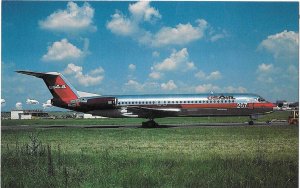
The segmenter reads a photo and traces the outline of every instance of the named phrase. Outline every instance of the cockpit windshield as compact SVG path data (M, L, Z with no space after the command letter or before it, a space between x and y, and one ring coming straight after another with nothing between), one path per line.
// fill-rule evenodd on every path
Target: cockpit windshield
M258 99L259 102L265 102L266 100L264 98L260 97Z

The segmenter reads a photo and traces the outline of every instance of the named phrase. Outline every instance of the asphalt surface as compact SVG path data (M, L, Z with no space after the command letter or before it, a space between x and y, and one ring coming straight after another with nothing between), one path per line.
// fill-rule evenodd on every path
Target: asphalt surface
M15 126L1 126L1 131L10 130L23 130L40 128L43 129L53 129L68 128L89 129L117 129L138 128L144 128L140 125L19 125ZM217 128L228 127L239 127L246 126L244 127L249 127L276 126L286 126L289 124L286 122L272 122L268 124L264 122L257 122L256 121L254 125L249 125L245 122L246 123L207 123L189 124L183 125L185 124L163 124L156 128L198 128L213 127Z

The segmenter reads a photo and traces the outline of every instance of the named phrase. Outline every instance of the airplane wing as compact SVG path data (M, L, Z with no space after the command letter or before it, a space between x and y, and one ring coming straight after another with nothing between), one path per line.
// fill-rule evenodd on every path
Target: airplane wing
M149 119L158 118L174 116L176 116L180 110L179 108L150 108L144 107L132 106L128 106L126 110L134 114L138 115L138 117L149 118Z

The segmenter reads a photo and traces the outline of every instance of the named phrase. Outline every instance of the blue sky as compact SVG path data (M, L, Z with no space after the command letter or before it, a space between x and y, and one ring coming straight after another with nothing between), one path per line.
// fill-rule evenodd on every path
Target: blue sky
M259 94L271 101L282 99L290 101L298 101L298 81L299 77L298 52L299 44L298 33L298 2L252 2L248 3L236 2L11 2L3 1L2 6L2 58L1 62L2 76L1 96L6 102L2 107L3 111L14 109L16 103L20 101L25 109L36 108L41 108L41 104L52 97L41 80L23 75L18 75L14 70L28 70L44 72L55 71L62 72L78 90L102 94L126 94L171 93L234 92L246 92ZM39 101L40 105L29 105L25 102L28 97Z

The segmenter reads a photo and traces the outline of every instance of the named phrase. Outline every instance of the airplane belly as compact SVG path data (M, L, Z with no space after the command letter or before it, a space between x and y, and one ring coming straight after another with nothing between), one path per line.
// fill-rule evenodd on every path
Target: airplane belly
M124 117L120 111L121 110L115 109L107 109L105 110L95 110L87 112L88 113L93 115L94 116L101 116L105 117L118 118Z
M197 117L206 116L249 116L252 114L262 114L267 112L269 110L265 109L258 109L240 108L195 108L191 109L181 109L179 116L195 116L193 117L199 116Z

